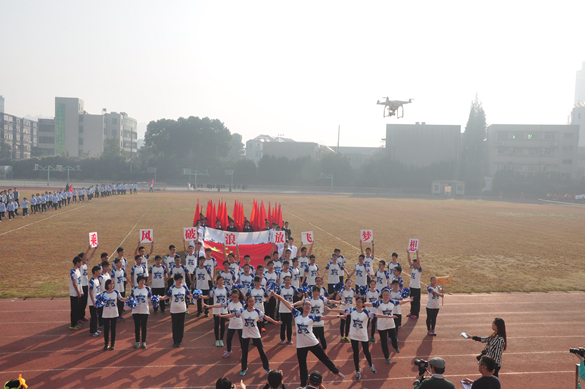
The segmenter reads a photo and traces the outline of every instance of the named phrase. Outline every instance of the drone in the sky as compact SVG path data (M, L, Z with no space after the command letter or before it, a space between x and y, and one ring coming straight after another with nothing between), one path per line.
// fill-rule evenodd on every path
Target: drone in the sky
M394 100L390 100L389 97L385 97L382 101L378 100L376 104L384 106L383 117L388 117L395 116L398 118L402 118L404 114L404 109L403 104L407 104L412 102L412 98L407 101ZM401 108L400 113L398 110ZM398 117L397 112L400 114Z

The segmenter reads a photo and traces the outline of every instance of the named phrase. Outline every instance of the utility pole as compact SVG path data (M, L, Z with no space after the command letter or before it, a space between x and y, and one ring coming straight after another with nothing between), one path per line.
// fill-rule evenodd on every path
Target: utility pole
M340 125L338 125L338 135L337 148L337 152L339 155L339 151L340 135Z
M320 178L330 179L331 181L331 187L330 191L333 192L333 174L329 175L325 175L324 173L321 173Z
M225 170L225 174L231 176L231 180L229 192L232 192L233 182L233 175L234 171L232 170Z
M47 171L47 186L50 186L50 171L62 171L62 165L57 165L56 167L48 166L44 167L37 164L35 164L34 170L36 171L38 170Z

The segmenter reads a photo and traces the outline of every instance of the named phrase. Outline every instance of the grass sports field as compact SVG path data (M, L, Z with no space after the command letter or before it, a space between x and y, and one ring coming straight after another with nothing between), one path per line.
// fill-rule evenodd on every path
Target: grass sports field
M73 205L59 210L0 223L0 250L4 271L0 272L0 297L51 297L68 295L68 276L72 258L88 247L88 232L98 231L100 244L97 255L102 252L114 253L118 245L126 248L126 258L131 258L138 241L138 231L142 228L154 228L155 254L165 254L170 243L181 248L182 228L191 226L197 197L204 205L210 197L216 202L220 198L227 202L230 215L234 198L244 202L246 217L250 214L253 199L281 203L285 220L289 221L296 243L300 247L302 231L314 231L316 241L313 252L323 266L335 248L339 248L351 264L356 263L359 252L359 230L374 229L376 258L389 260L393 251L399 252L399 262L406 264L406 250L409 238L419 238L424 282L431 276L451 275L451 283L446 286L446 292L538 291L583 290L585 242L582 235L585 222L585 207L473 200L377 198L301 195L234 194L211 192L141 192L137 195L116 196ZM408 281L408 271L402 275ZM91 259L95 263L100 256Z

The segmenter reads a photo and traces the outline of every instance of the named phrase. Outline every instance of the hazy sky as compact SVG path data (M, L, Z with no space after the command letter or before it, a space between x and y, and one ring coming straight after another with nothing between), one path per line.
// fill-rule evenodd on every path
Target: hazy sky
M126 112L141 123L143 132L149 120L194 116L218 118L233 132L242 134L244 141L261 134L286 136L299 141L315 141L329 145L337 143L337 125L341 125L341 146L379 146L387 123L466 124L470 102L477 93L485 108L488 124L521 123L565 124L574 102L575 73L585 60L585 1L536 2L532 1L265 1L23 1L3 1L0 7L0 94L6 98L6 112L16 115L54 116L54 96L83 98L86 111L97 114L103 109ZM406 107L404 119L382 118L382 108L374 103L383 96L399 99L416 99Z

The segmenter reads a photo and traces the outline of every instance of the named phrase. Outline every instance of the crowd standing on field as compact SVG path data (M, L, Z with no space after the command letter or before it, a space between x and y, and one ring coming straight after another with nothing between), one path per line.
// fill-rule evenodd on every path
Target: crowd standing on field
M80 253L73 260L73 267L70 272L71 330L78 330L89 320L89 334L95 337L104 336L104 350L115 350L116 324L125 320L125 313L131 314L135 327L135 349L146 348L149 313L171 314L173 348L181 348L188 314L192 320L206 320L212 314L215 347L226 347L222 358L229 358L234 352L233 342L236 335L241 349L240 376L246 375L252 345L257 351L266 372L270 375L271 371L262 337L268 330L268 323L279 326L280 346L293 345L293 332L295 336L301 386L311 387L306 361L309 352L316 356L326 368L339 377L345 376L327 354L328 343L335 334L334 326L339 325L340 343L351 343L356 380L363 378L363 355L372 374L378 372L371 359L370 347L376 345L376 329L386 364L390 364L392 356L400 352L399 331L402 325L402 305L410 304L408 319L417 320L420 314L422 264L418 251L405 253L411 277L407 288L402 277L403 267L396 252L390 262L375 259L375 244L364 248L364 242L360 241L361 254L352 266L339 249L335 249L323 270L317 265L312 245L296 248L288 222L282 226L266 223L266 229L287 232L284 244L273 244L271 254L264 257L264 264L253 267L247 254L241 257L237 243L235 253L223 248L223 264L213 257L211 248L204 248L202 236L208 221L203 218L195 223L201 233L196 240L183 242L184 256L178 255L175 245L169 245L166 255L155 255L154 241L147 247L137 244L132 261L126 258L126 249L119 247L111 264L108 260L109 254L105 252L90 266L98 247ZM492 324L494 332L488 337L470 337L475 340L488 344L482 355L495 361L482 362L497 376L502 364L502 352L507 348L504 320L496 318ZM430 277L427 293L426 314L427 336L437 336L435 329L440 308L440 301L444 294L435 277ZM444 360L438 357L433 368L433 379L443 380ZM425 389L431 379L421 382L422 377L417 377L418 387ZM324 321L338 322L326 328ZM246 221L247 232L253 230ZM88 305L90 318L86 318Z
M69 205L86 201L90 202L95 198L129 194L137 194L137 183L118 183L116 184L107 184L93 185L87 188L83 187L79 189L75 188L68 184L65 189L33 193L28 197L23 197L17 188L4 190L0 192L0 223L3 217L9 220L19 217L25 217L36 214L48 212L52 210L58 210Z

